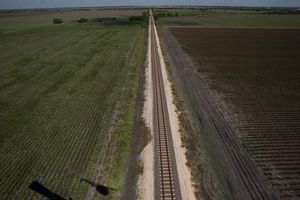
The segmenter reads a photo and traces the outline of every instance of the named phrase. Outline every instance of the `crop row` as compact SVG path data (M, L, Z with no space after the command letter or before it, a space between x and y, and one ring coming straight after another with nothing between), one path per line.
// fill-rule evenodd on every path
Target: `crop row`
M300 148L299 144L300 140L299 129L300 131L299 103L295 102L295 98L288 98L285 100L279 99L277 103L274 99L266 100L261 94L255 95L260 90L254 88L258 82L253 85L248 85L251 89L246 92L241 92L242 88L237 87L233 90L238 94L243 94L242 96L238 96L229 92L224 94L225 101L230 103L232 110L238 114L231 118L238 118L238 120L231 119L238 122L237 127L242 138L243 145L250 154L255 162L262 172L280 199L299 197L300 191L300 178L299 174L300 166ZM287 88L286 94L292 93L299 95L295 90L291 92L291 88ZM234 81L230 81L226 79L227 84L234 85ZM264 81L260 81L260 87L264 87ZM252 97L256 98L247 98L247 96Z
M17 135L7 139L5 145L1 149L1 160L6 163L0 165L0 190L3 198L6 199L14 198L19 199L32 199L33 193L28 188L28 184L35 179L40 181L52 190L66 197L70 196L82 199L87 187L79 184L80 177L88 177L87 171L94 171L89 169L95 167L94 158L101 147L102 139L106 133L111 122L113 114L117 105L125 101L127 90L123 89L126 85L128 81L133 81L127 74L133 73L134 67L128 64L127 61L130 57L132 46L128 47L128 42L123 39L121 44L114 46L114 49L93 57L83 66L78 65L74 70L75 79L73 85L62 85L50 95L54 98L45 97L43 101L35 108L35 114L40 117L27 125L24 130ZM88 74L88 69L95 73L90 80L83 82L85 87L78 83L82 74ZM103 38L106 40L110 40L120 36L123 33L115 33ZM125 38L129 36L132 32L128 32ZM105 59L104 62L98 59Z

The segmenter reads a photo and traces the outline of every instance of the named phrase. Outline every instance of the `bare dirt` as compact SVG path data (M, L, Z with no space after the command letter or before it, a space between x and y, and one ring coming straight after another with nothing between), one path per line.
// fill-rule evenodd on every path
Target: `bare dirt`
M300 30L290 29L246 29L194 28L178 28L164 29L164 39L167 51L171 58L171 66L177 83L183 92L184 99L192 114L193 120L197 127L201 138L205 139L199 148L203 149L210 165L217 177L223 191L220 195L228 199L252 199L271 198L287 199L299 197L299 152L299 128L300 120L298 116L300 99L299 86L300 41L299 37ZM176 39L169 34L173 33Z
M143 11L143 9L42 9L38 10L22 10L4 11L0 12L0 18L4 18L23 17L35 17L47 15L54 17L56 15L60 17L65 17L69 19L71 17L76 16L81 17L79 16L88 17L127 17L133 15L140 15Z
M148 41L148 45L146 65L145 74L145 85L144 96L145 98L143 112L143 116L145 123L149 130L150 134L150 138L148 143L143 150L141 154L141 164L143 167L143 174L141 174L138 180L138 199L149 200L154 200L154 157L153 124L152 116L153 104L153 98L152 81L151 64L152 66L151 59L151 45L150 40L151 36L150 31L150 25L149 23Z

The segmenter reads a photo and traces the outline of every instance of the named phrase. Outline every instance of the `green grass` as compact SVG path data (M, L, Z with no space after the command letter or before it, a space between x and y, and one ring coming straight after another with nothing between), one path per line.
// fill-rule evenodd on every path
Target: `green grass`
M142 62L142 53L136 53L143 43L145 32L139 24L119 23L115 26L98 23L79 24L71 23L56 25L46 23L40 26L32 25L18 28L15 21L13 30L2 29L0 36L0 125L0 193L4 199L42 199L42 197L28 189L29 183L34 180L38 180L53 191L67 198L71 196L75 199L84 199L87 188L87 184L80 184L79 180L82 176L91 180L96 166L103 140L108 131L110 125L114 123L116 138L123 146L117 146L114 156L119 157L127 156L129 151L129 142L131 138L132 124L140 63ZM126 159L121 159L118 164L121 169L115 169L116 165L108 166L107 178L114 177L118 189L122 190L122 179L125 173ZM112 123L113 115L115 111L119 112L121 122ZM118 171L110 174L109 170Z
M137 98L138 78L141 69L135 66L143 66L143 61L142 59L144 51L145 33L145 29L141 29L140 31L139 37L136 38L134 51L130 64L134 69L131 74L128 74L130 82L128 82L129 87L125 88L124 89L127 96L126 101L123 108L123 112L118 115L117 128L114 132L114 139L119 147L114 154L116 159L111 163L115 166L111 174L109 181L112 186L113 187L122 192L126 192L123 189L124 177L124 171L126 171L127 163L123 161L129 156L130 150L130 144L131 138L133 131L136 103Z
M191 11L182 9L182 11L173 10L172 13L179 13L179 17L163 17L159 18L159 25L187 25L206 26L229 27L300 27L300 15L298 14L259 14L248 11L240 12L235 11L235 12L229 10L225 12L225 11L212 12L205 14L197 12L194 10Z
M174 8L168 9L154 9L154 12L159 14L160 13L169 13L174 16L175 16L176 12L178 16L194 16L201 15L222 14L242 14L240 15L249 14L265 14L263 15L272 14L282 14L286 15L295 14L299 14L300 12L295 10L280 8L275 9L255 8Z
M107 18L111 19L115 17L115 18L120 19L126 19L131 16L138 16L143 15L141 14L147 10L141 9L110 9L112 10L106 9L93 9L89 10L71 10L51 11L43 10L45 11L31 12L27 11L24 15L24 12L18 13L19 12L12 13L9 15L5 13L0 13L0 30L5 31L10 31L19 30L22 28L34 27L47 26L53 26L52 22L53 18L59 18L63 20L65 24L76 23L81 18L86 18L90 21L96 19Z

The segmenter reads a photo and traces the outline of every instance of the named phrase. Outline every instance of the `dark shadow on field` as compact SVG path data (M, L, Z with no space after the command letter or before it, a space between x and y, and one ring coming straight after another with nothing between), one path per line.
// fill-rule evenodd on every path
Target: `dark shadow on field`
M47 188L37 181L33 181L29 186L30 189L44 196L50 200L68 200L55 193L51 191ZM69 198L69 200L72 200L72 198Z
M84 178L80 179L80 182L84 181L85 182L86 182L92 186L95 187L96 191L99 193L104 196L108 196L111 190L112 191L116 191L116 189L112 188L102 185L95 183L86 179L82 179Z

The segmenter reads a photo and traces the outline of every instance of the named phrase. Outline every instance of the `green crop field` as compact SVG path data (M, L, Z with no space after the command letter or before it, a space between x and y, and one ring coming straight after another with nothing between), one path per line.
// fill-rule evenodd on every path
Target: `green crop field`
M106 23L94 22L79 24L70 20L59 25L52 24L52 17L56 15L51 13L51 17L40 15L43 19L37 23L31 17L13 17L1 18L0 23L0 149L0 193L2 199L43 199L40 195L28 189L28 185L36 179L56 193L66 198L84 199L88 190L88 184L79 182L80 178L96 181L116 189L115 196L121 196L124 189L123 184L126 165L125 161L130 149L129 144L133 127L134 110L135 106L139 75L143 61L143 52L146 30L137 23L131 23L117 19ZM110 154L110 159L106 158L105 154ZM126 11L125 16L131 13Z

